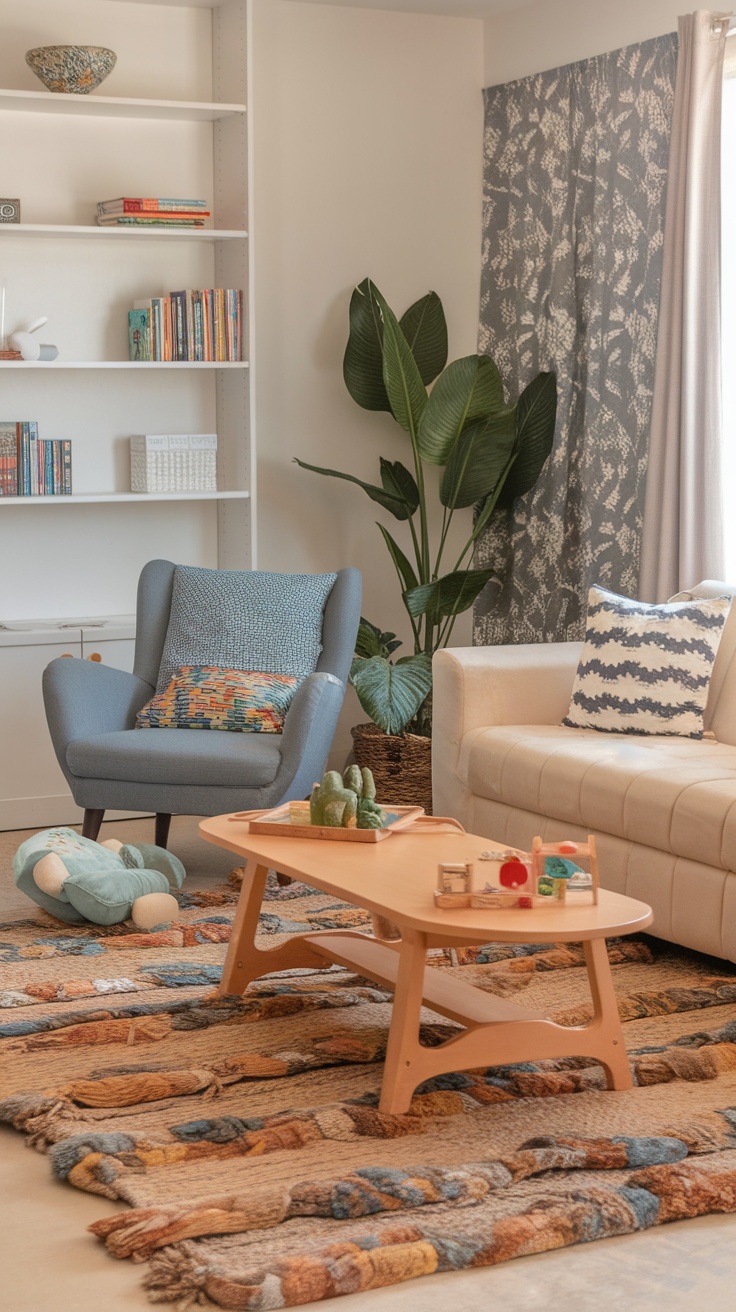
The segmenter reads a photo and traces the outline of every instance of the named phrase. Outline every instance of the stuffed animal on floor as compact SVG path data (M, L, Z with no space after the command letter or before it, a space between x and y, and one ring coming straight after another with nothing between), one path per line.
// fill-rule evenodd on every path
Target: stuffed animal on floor
M51 914L68 923L116 924L130 918L141 929L150 929L178 919L178 903L170 890L181 887L186 872L178 858L165 849L149 844L124 844L115 838L99 843L79 835L70 828L59 827L42 831L22 843L13 860L15 883L19 889Z

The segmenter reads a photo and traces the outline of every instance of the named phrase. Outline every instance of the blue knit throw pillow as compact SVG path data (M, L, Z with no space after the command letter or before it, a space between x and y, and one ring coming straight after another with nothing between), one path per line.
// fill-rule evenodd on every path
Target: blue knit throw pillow
M731 602L730 597L653 605L627 599L597 586L589 589L586 633L565 725L608 732L702 738L703 720L714 661Z
M301 681L315 670L322 647L323 609L338 575L295 575L256 571L221 570L176 566L170 615L157 685L157 695L168 686L176 671L183 666L217 666L232 670L245 670L290 675Z

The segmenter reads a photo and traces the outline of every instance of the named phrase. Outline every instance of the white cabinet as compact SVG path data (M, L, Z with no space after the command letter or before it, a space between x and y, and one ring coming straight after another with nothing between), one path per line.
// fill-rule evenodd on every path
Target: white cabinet
M55 657L98 658L115 667L132 671L134 652L135 621L133 616L102 617L90 623L82 619L38 621L28 621L25 628L0 629L0 688L2 692L2 730L0 734L0 830L43 827L81 822L82 812L75 805L55 756L47 727L41 690L42 672Z
M248 358L251 344L247 99L248 5L243 1L163 5L140 0L23 0L0 0L0 129L3 139L3 195L21 198L21 224L0 224L0 276L6 283L6 332L44 314L50 319L39 335L60 348L54 362L0 361L1 419L37 420L40 437L72 439L73 496L50 498L0 498L0 557L15 563L0 579L0 620L41 614L127 612L134 608L137 578L145 561L162 556L186 564L249 568L254 562L252 393ZM133 363L128 360L127 313L134 301L186 287L236 286L243 291L245 360L234 363ZM147 495L130 493L128 437L137 433L218 433L218 492ZM85 31L92 42L117 50L117 65L101 87L85 96L48 93L24 63L28 47L71 40ZM113 229L94 227L96 201L126 195L206 197L214 227L202 230Z

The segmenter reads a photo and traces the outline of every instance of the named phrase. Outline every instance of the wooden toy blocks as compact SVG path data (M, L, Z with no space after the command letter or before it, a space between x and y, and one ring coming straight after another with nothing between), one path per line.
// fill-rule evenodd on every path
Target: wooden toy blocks
M530 853L513 848L490 849L480 854L479 862L488 862L486 881L482 889L474 889L474 866L472 862L440 864L438 868L438 886L434 893L434 903L440 909L469 908L491 910L523 910L565 904L570 891L575 890L575 904L598 904L599 878L595 838L590 834L586 843L569 840L545 844L540 837L535 836ZM578 857L587 859L590 869L589 874L575 862Z

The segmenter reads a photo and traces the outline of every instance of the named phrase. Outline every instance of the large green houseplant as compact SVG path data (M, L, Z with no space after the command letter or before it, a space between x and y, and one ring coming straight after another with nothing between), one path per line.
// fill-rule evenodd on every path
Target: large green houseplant
M362 619L350 678L366 713L386 735L431 734L431 665L434 652L448 643L457 615L470 608L495 571L471 567L474 545L496 512L509 506L534 485L552 447L556 412L556 382L553 373L541 373L525 388L514 405L506 403L498 367L489 356L471 355L447 364L448 346L445 316L439 296L430 291L398 319L377 287L367 278L353 291L349 314L350 330L342 368L349 393L364 409L390 412L409 439L412 469L397 460L380 459L380 485L367 483L353 475L296 461L303 468L360 485L371 499L409 527L409 556L382 523L378 524L395 569L413 637L414 653L394 659L399 640ZM475 516L469 516L467 541L448 571L444 558L450 525L456 511L476 507ZM443 468L438 494L443 513L435 544L431 544L425 465Z

